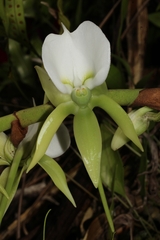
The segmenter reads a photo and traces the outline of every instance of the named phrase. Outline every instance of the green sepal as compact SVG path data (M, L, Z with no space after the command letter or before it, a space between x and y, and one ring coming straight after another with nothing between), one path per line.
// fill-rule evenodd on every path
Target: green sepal
M46 71L42 68L38 66L35 67L35 68L38 74L43 90L44 90L47 97L50 101L55 107L62 103L66 102L71 101L71 98L69 94L64 94L59 91L55 86L54 84L49 77Z
M103 184L107 187L112 191L117 193L125 197L125 193L124 176L124 171L122 161L120 155L118 151L113 151L111 147L111 141L113 136L111 132L109 131L110 125L107 123L101 125L102 143L102 149L101 168L101 176Z
M11 164L9 162L3 159L0 159L0 166L9 166Z
M78 112L76 114L74 118L74 134L77 145L82 157L83 162L90 177L93 183L96 188L98 187L100 172L100 163L101 157L102 143L100 130L99 125L97 119L95 115L91 109L87 107L88 108L80 108Z
M6 191L3 187L3 186L0 185L0 191L8 200L9 198L9 197Z
M137 135L132 122L128 115L123 109L122 107L109 97L106 95L101 95L97 97L96 96L92 97L91 101L90 105L91 103L92 108L95 107L99 107L101 108L109 114L109 115L116 123L122 130L127 137L142 151L143 151L143 148Z
M38 164L44 169L51 178L54 183L57 187L57 188L61 190L65 196L69 199L72 204L76 207L75 201L74 200L72 196L68 187L65 175L62 169L57 162L53 159L46 155L44 155L41 159Z
M12 183L12 187L10 193L7 193L8 196L9 194L8 198L0 193L0 210L1 208L0 215L0 224L2 220L4 215L8 208L15 195L16 192L22 175L25 169L25 165L21 170L18 170L14 179L12 179L13 185ZM0 183L2 183L3 188L6 184L8 180L9 181L12 180L8 178L10 173L10 168L12 167L8 167L4 169L0 177Z
M58 106L57 107L56 109L51 112L51 113L46 119L39 133L37 140L35 152L31 162L27 170L27 172L31 170L38 162L41 159L45 153L48 147L51 140L63 121L68 115L73 114L75 113L77 108L76 104L71 101L72 102L63 103Z

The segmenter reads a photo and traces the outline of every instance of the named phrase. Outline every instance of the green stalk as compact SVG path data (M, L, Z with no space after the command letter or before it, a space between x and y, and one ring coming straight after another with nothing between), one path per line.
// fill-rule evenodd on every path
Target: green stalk
M19 119L22 127L25 127L36 122L44 121L47 117L53 110L53 106L52 106L48 104L43 104L45 105L42 105L26 109L18 111L18 112L11 114L8 115L0 118L0 132L5 131L11 128L11 124L13 120Z
M104 190L101 179L100 178L98 188L101 199L105 213L109 224L111 230L114 235L114 233L115 231L111 215L108 205L104 191Z
M107 95L108 96L111 98L120 105L123 106L129 106L134 102L137 97L138 97L139 93L142 89L117 89L115 90L108 90Z

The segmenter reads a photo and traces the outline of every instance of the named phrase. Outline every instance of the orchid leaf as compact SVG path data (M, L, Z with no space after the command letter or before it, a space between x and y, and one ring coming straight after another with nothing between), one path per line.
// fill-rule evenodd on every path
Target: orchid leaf
M74 103L73 102L69 102L67 103L63 103L58 106L57 107L56 109L51 112L51 113L47 118L42 127L39 133L37 140L35 153L31 162L28 168L27 172L33 168L43 156L45 153L48 147L51 140L63 121L68 115L72 114L76 111L76 107Z
M94 96L91 101L92 107L96 107L96 106L101 108L109 114L112 119L113 119L122 130L125 135L142 151L143 151L143 148L137 135L132 122L128 115L123 109L122 107L109 97L105 95L101 95L97 97Z
M102 150L101 169L101 174L102 180L104 185L115 192L125 197L124 178L124 171L122 162L118 151L113 151L111 147L112 134L111 133L108 129L109 125L107 123L101 125L102 143ZM106 125L106 124L107 124L107 128Z
M61 190L64 194L71 202L74 206L76 206L75 202L71 194L67 185L67 183L65 175L62 169L57 162L53 159L46 155L44 155L39 162L39 164L47 173L51 178L54 183L57 187L57 188Z
M66 29L70 29L70 22L66 16L64 14L62 8L63 4L63 0L58 0L57 3L58 11L59 9L58 13L59 17L58 15L60 22L61 22L68 28Z
M158 11L159 12L155 12L148 15L148 18L151 23L160 28L160 12Z
M9 19L6 14L4 1L0 1L0 17L4 26L5 30L6 34L8 30Z
M5 1L5 5L6 15L8 16L9 22L8 26L7 33L9 36L9 37L18 41L27 41L26 26L25 18L24 17L23 4L23 0L11 0L9 1Z
M91 109L87 107L88 108L80 108L74 118L74 134L77 145L82 157L83 162L90 177L95 187L98 187L99 178L100 174L100 168L101 152L102 146L101 135L99 125L97 119L95 115Z

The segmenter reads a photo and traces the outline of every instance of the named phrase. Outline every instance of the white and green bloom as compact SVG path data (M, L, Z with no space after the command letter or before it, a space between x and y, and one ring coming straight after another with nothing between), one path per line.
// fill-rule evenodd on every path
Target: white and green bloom
M93 111L92 111L94 107L99 107L106 111L121 128L126 136L130 139L142 150L143 149L134 129L132 122L125 111L112 99L107 94L107 89L105 81L107 77L110 66L110 45L108 40L103 33L100 28L90 21L84 21L74 32L70 33L64 25L63 28L64 32L60 35L54 34L49 34L44 41L42 48L42 57L44 69L36 66L36 69L46 96L56 108L53 111L46 119L39 133L37 140L35 153L31 162L28 168L28 171L34 167L44 155L52 138L65 118L70 114L74 114L73 124L74 134L77 145L82 157L83 162L90 177L95 187L98 187L100 174L100 165L102 149L102 139L99 125L96 117Z
M46 70L50 78L59 91L65 94L70 94L74 88L81 88L83 85L90 89L102 84L105 80L107 76L110 66L110 44L109 42L101 30L93 22L87 21L81 24L74 32L70 33L63 24L62 26L64 31L62 35L50 34L46 37L42 47L42 58L45 70Z

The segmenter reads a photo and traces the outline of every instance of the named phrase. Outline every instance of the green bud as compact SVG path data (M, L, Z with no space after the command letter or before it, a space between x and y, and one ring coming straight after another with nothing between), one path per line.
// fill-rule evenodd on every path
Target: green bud
M73 89L72 94L71 92L71 97L74 102L80 107L84 107L87 106L91 98L91 93L90 89L89 89L83 85L84 86L82 86L78 88Z
M15 154L15 150L16 150L11 141L10 142L10 138L8 137L4 147L4 154L7 161L10 162L12 161Z
M145 114L153 109L146 107L139 108L141 109L131 111L128 115L132 121L133 124L136 132L138 136L145 132L148 129L150 121L145 117ZM111 146L113 150L117 150L118 149L128 142L129 140L126 136L121 129L121 128L118 127L113 137L112 141Z

